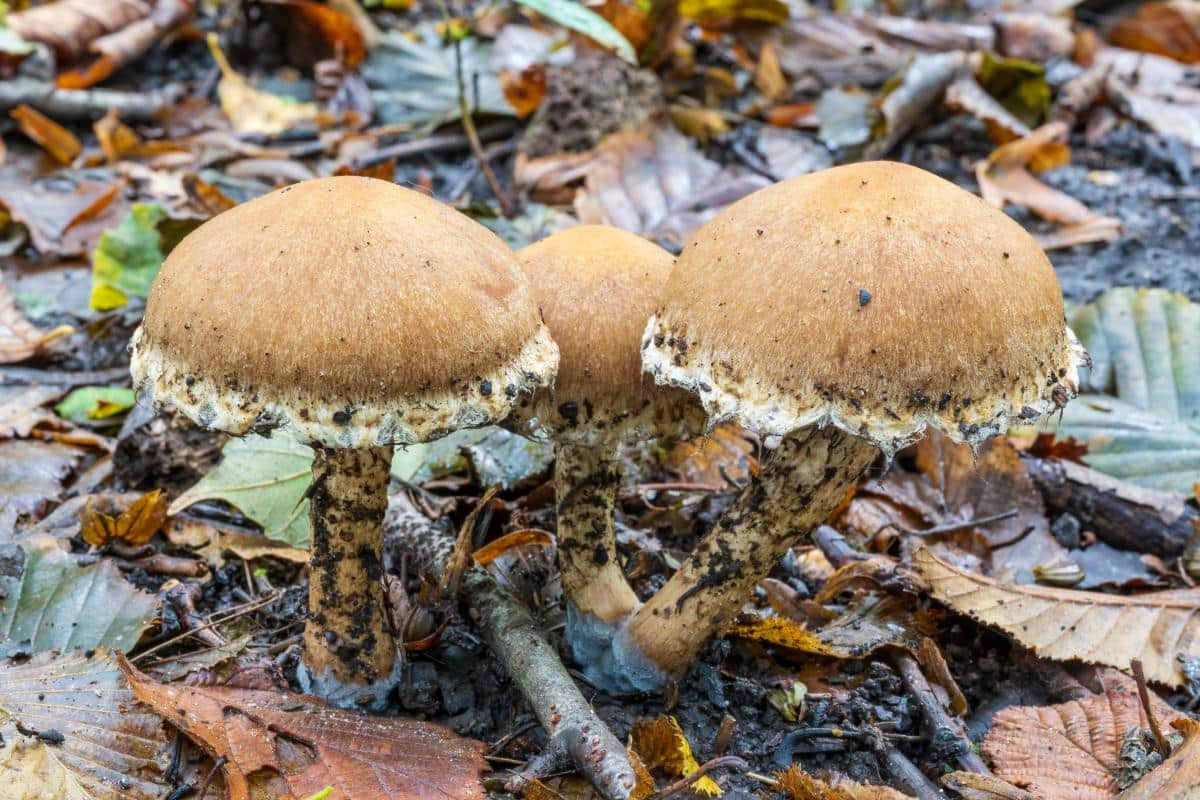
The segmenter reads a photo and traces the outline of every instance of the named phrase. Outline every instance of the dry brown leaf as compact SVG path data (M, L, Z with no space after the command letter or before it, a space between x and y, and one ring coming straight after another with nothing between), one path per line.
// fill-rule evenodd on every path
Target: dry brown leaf
M1120 19L1108 32L1108 38L1113 44L1126 49L1157 54L1185 63L1200 63L1200 4L1193 0L1168 0L1168 2L1150 2L1139 5L1133 13Z
M187 146L166 140L144 141L135 131L121 121L115 109L111 109L104 117L94 123L93 128L106 161L110 164L115 164L125 158L138 158L152 156L170 152L186 152Z
M820 780L806 773L800 765L793 765L787 771L776 773L775 777L779 782L781 789L787 793L792 800L910 800L909 796L901 793L887 786L860 784L845 780L831 784Z
M1122 675L1121 681L1108 681L1103 694L1048 707L1016 706L998 711L982 745L983 752L992 760L995 773L1003 779L1029 789L1035 796L1063 800L1112 800L1117 794L1116 776L1119 750L1126 733L1134 726L1147 726L1136 684ZM1181 716L1151 692L1151 705L1159 723L1165 725Z
M504 535L480 548L473 553L473 557L478 564L486 566L514 548L532 545L536 545L544 547L553 547L555 543L553 535L545 531L537 529L521 529Z
M230 800L248 800L252 797L291 795L304 798L332 786L328 800L416 800L453 798L467 800L487 797L478 776L487 768L481 742L465 739L440 726L411 719L369 716L330 707L311 697L290 693L193 686L160 685L121 660L135 696L189 736L215 758L226 757L224 772Z
M44 334L29 322L17 304L15 297L4 281L0 280L0 364L7 364L21 361L31 356L40 348ZM0 422L0 431L4 427Z
M305 0L266 0L282 13L281 32L289 62L294 66L308 68L325 59L337 59L350 68L358 67L367 57L367 46L362 32L351 15L331 6Z
M0 782L7 800L159 800L171 790L162 775L169 745L160 718L136 702L111 653L99 649L88 656L78 653L66 655L42 653L23 663L0 663ZM62 737L58 744L20 731L18 726L47 735Z
M146 2L139 3L141 15L127 24L97 37L88 42L78 64L74 68L61 72L56 81L58 87L66 89L84 89L94 86L110 76L118 69L137 60L164 36L189 20L193 12L193 0L156 0L152 3ZM74 4L88 9L97 0L84 0Z
M506 100L514 107L518 118L524 119L534 113L541 104L546 92L546 71L542 64L534 64L517 73L504 69L499 72L499 81Z
M199 556L205 558L212 567L216 568L224 564L224 554L229 551L244 560L250 561L263 557L275 557L294 564L307 564L309 555L307 550L290 547L275 540L269 539L257 532L224 526L187 516L176 516L171 519L165 529L166 536L173 544L191 549Z
M962 771L957 771L942 776L941 781L943 785L958 793L965 800L1040 800L1036 796L994 776Z
M65 390L61 387L42 384L35 384L27 386L16 386L9 388L0 389L0 439L17 438L29 438L35 429L48 430L64 430L71 426L44 406L62 397ZM0 345L1 352L4 345Z
M817 631L811 631L795 621L778 617L763 618L749 623L735 624L728 629L727 635L778 646L794 651L829 656L844 659L860 659L885 646L900 646L914 653L920 652L921 634L916 630L912 615L904 601L890 596L861 595L844 612Z
M929 582L933 596L959 612L1003 630L1041 657L1062 661L1076 660L1127 669L1132 659L1141 659L1148 680L1176 687L1186 683L1178 657L1200 658L1200 589L1169 591L1123 596L1039 586L1012 586L954 567L922 547L912 557L919 573Z
M706 435L676 444L664 460L664 466L684 482L721 486L731 481L736 484L749 480L758 470L755 446L750 440L746 431L737 423L723 423Z
M87 256L105 231L117 226L128 207L128 203L119 200L124 181L104 182L85 180L70 189L63 190L56 186L18 182L0 183L0 204L6 208L13 220L20 223L27 229L31 242L41 255L61 257Z
M754 74L754 85L761 92L768 103L773 104L780 102L788 98L791 93L791 84L782 71L774 42L767 39L763 44Z
M9 112L24 134L38 144L57 162L62 165L69 165L82 151L82 146L73 133L30 106L22 104L14 108Z
M96 510L89 502L81 514L81 535L84 541L93 546L100 547L115 539L137 548L148 543L164 524L167 514L167 499L161 490L155 489L139 498L125 510L115 517Z
M1121 794L1118 800L1200 800L1200 723L1190 719L1176 719L1171 725L1184 734L1184 740L1164 763L1158 766Z
M635 722L630 732L632 747L650 770L659 770L674 778L684 778L699 768L690 746L676 719L668 715L661 715L655 720L640 720ZM708 797L716 797L722 794L721 788L709 776L703 776L693 783L691 788L694 793Z
M63 485L83 458L83 451L62 443L31 440L0 441L0 513L10 509L19 515L27 515L37 518L62 499Z
M152 6L144 0L59 0L59 2L42 4L24 11L9 14L6 21L7 26L27 41L36 41L48 45L61 63L72 63L85 56L88 46L96 39L119 30L145 17Z

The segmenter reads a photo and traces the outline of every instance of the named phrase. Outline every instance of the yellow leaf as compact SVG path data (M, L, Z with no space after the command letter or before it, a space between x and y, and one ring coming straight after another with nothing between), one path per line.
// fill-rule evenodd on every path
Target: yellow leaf
M786 771L775 774L779 785L793 800L908 800L909 796L901 793L887 786L870 785L844 781L832 784L817 779L808 774L798 765L794 765Z
M128 300L127 294L112 286L94 283L89 300L90 308L99 311L107 311L124 306Z
M681 0L677 9L682 17L699 21L713 21L725 19L738 20L750 20L774 24L780 24L789 18L788 6L780 0Z
M660 715L655 721L642 720L635 723L630 734L633 748L650 769L659 769L676 778L684 778L700 768L693 755L689 744L676 719L668 715ZM691 785L692 792L708 797L719 797L722 793L721 789L710 777L704 776Z
M80 514L81 536L85 542L95 547L101 547L115 539L135 547L146 545L165 523L167 512L167 501L161 490L156 489L139 498L116 518L95 508L90 500Z
M300 102L256 89L249 84L247 80L232 68L219 45L216 34L210 33L207 38L208 46L222 73L217 89L222 109L238 132L274 135L303 124L314 124L320 121L321 115L315 103Z
M703 144L707 143L710 136L722 133L728 130L728 126L720 111L716 109L700 108L694 108L682 106L672 106L671 111L672 121L681 132Z
M69 165L82 151L81 144L72 132L47 117L30 106L20 105L10 111L10 115L18 124L23 133L42 147L58 164Z

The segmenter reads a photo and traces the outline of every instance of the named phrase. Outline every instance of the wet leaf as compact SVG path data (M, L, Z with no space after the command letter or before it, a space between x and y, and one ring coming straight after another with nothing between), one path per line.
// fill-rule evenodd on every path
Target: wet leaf
M793 800L910 800L908 796L886 786L861 784L846 780L831 784L820 780L805 772L801 766L797 764L782 772L776 773L775 777L781 789Z
M189 548L198 556L205 558L214 569L225 563L224 553L229 552L245 561L251 561L265 557L274 557L293 564L307 564L309 555L307 550L288 546L282 543L266 538L263 534L215 524L181 515L168 521L165 531L168 539L175 545Z
M965 800L1039 800L1036 796L994 776L968 772L957 771L942 776L941 781L943 785L958 793Z
M0 441L0 513L7 511L20 515L39 517L51 506L62 499L63 484L82 460L83 454L79 449L59 442L27 440Z
M314 103L299 102L289 98L256 89L241 75L232 68L219 45L216 35L210 33L207 40L211 54L221 70L222 76L218 84L218 94L222 110L238 132L275 135L296 127L316 125L321 118L318 108Z
M462 738L439 726L411 719L369 716L330 707L307 695L198 686L184 687L158 684L126 664L124 668L136 697L183 731L215 758L226 757L224 772L230 800L247 800L251 797L292 795L303 798L332 787L331 800L418 800L424 798L486 798L478 775L487 768L481 742Z
M6 207L13 220L23 225L28 232L30 241L40 254L47 256L69 257L80 256L90 251L105 230L117 224L127 205L119 199L123 181L103 182L83 179L77 185L61 188L61 181L50 184L18 182L0 183L0 205Z
M134 406L135 398L133 390L123 387L92 387L75 388L54 408L59 416L76 423L105 419L124 413Z
M0 280L0 365L22 361L36 353L43 340L43 333L28 321L6 283Z
M1074 310L1069 321L1094 361L1092 369L1081 374L1082 390L1114 394L1120 402L1100 396L1083 396L1069 404L1053 433L1059 438L1073 437L1088 448L1082 460L1096 469L1143 486L1185 492L1200 481L1200 364L1194 356L1200 349L1200 307L1167 290L1118 288L1108 291L1095 302Z
M1148 680L1176 687L1186 683L1178 657L1200 658L1200 589L1158 592L1128 596L1104 594L1051 587L1005 585L947 564L924 547L914 555L914 564L921 575L929 582L933 596L957 611L1002 630L1040 656L1060 661L1077 660L1125 669L1133 658L1142 659Z
M679 14L685 18L705 22L714 22L722 20L744 20L761 22L771 24L781 24L789 19L789 10L788 5L780 0L682 0L679 4Z
M554 537L546 531L534 529L522 529L504 535L480 548L473 553L473 558L478 564L486 566L515 548L536 545L546 547L553 547L555 543Z
M284 542L294 547L306 547L310 536L306 493L311 481L312 452L310 448L283 434L277 433L270 438L254 435L232 439L224 446L221 463L171 504L169 514L174 515L202 500L222 500L232 505L261 526L266 537Z
M630 732L632 747L649 769L661 771L674 778L684 778L699 768L690 746L676 719L668 715L661 715L655 720L640 720L635 722ZM719 797L722 793L721 789L709 776L703 776L692 784L692 793L707 797Z
M900 646L914 653L920 652L922 635L915 627L911 613L903 601L892 596L861 595L842 613L814 633L796 621L777 617L764 618L751 623L735 624L728 629L727 635L776 645L798 652L809 653L845 659L862 659L884 646Z
M610 22L577 0L515 0L520 4L570 29L590 38L601 46L614 52L627 62L637 65L637 58L632 45Z
M49 536L36 536L10 551L11 562L23 565L0 576L4 597L0 601L0 655L22 649L37 652L53 649L62 651L91 649L101 647L125 651L134 646L158 612L158 599L141 591L124 579L113 563L103 560L82 567Z
M0 781L5 787L5 797L12 800L160 800L172 790L163 776L163 766L168 758L169 743L160 718L136 702L110 651L100 650L89 655L42 653L23 663L0 663ZM17 726L55 738L54 733L63 738L57 743L21 732Z
M1135 726L1148 727L1136 687L1130 678L1109 682L1102 694L1053 706L1011 706L998 712L982 744L983 751L991 760L997 777L1027 788L1036 796L1066 800L1107 800L1117 795L1116 777L1119 750L1126 733ZM1161 725L1167 724L1181 716L1151 692L1151 706Z
M82 153L82 146L73 133L28 105L20 105L9 112L24 134L38 144L57 162L62 165L69 165Z
M29 438L35 430L61 429L69 427L44 406L62 396L63 390L59 387L43 385L0 387L0 439L17 438Z
M387 31L362 67L362 73L370 88L380 122L386 124L405 124L423 132L461 117L456 69L456 48L445 44L440 36L428 25L416 29L412 38L395 31ZM516 112L505 98L496 73L489 64L491 49L487 43L473 37L457 42L457 52L462 62L462 74L469 93L470 106L475 113L511 116Z
M156 489L139 498L125 510L115 517L97 510L89 503L81 514L81 538L87 543L99 548L114 539L138 548L148 543L163 525L167 515L167 500L161 490Z
M759 470L754 445L750 440L746 431L737 423L722 423L705 436L701 436L676 444L663 461L663 465L677 475L680 481L718 486L725 485L729 480L740 485Z
M90 305L95 310L106 311L125 305L130 295L142 298L148 297L150 288L165 258L159 226L166 218L165 210L157 203L145 204L139 203L134 205L118 226L103 235L92 255L93 278Z
M998 100L1004 108L1029 127L1036 126L1044 120L1050 105L1051 95L1050 88L1046 81L1044 70L1040 65L1014 58L1004 58L987 51L983 57L978 74L979 83L987 92Z
M1121 794L1118 800L1196 800L1200 795L1200 724L1194 720L1184 718L1173 721L1171 725L1184 734L1184 739L1167 760Z

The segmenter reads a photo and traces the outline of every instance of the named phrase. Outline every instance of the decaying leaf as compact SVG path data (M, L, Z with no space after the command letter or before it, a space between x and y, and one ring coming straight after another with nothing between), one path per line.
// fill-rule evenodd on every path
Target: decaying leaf
M156 489L139 498L128 508L115 517L97 510L89 503L81 514L81 535L84 541L96 547L102 546L115 539L136 548L148 543L165 522L167 514L167 500L161 490Z
M647 767L653 770L659 770L674 778L686 777L699 768L685 735L674 717L661 714L656 720L640 720L635 722L630 732L632 747ZM692 792L707 797L716 797L722 794L721 788L707 775L692 783Z
M311 478L312 450L284 434L277 433L270 438L255 435L232 439L224 446L221 463L171 504L167 512L173 516L201 500L219 499L229 503L263 527L265 536L298 548L306 546L310 535L306 494Z
M45 406L62 396L63 391L61 387L42 385L0 387L0 439L17 438L29 438L35 430L60 430L68 426Z
M175 545L189 548L215 568L224 564L226 551L248 562L263 557L274 557L290 563L305 565L308 561L308 550L295 548L267 538L262 533L224 526L186 516L177 516L168 521L165 531L168 538Z
M685 18L705 22L714 22L722 20L750 20L772 24L784 23L789 17L789 6L780 0L682 0L679 4L679 14Z
M65 257L81 256L89 252L106 230L117 224L128 204L119 199L124 181L109 181L81 180L76 185L63 187L63 182L43 183L9 182L0 184L0 204L6 208L13 220L24 226L33 245L42 255Z
M22 650L36 653L52 649L63 651L106 647L117 650L128 650L134 646L158 613L158 599L129 584L111 561L103 560L82 567L49 536L38 536L24 541L20 548L10 545L6 559L9 567L0 574L0 586L4 591L0 604L0 655Z
M230 65L219 45L215 34L209 34L208 40L209 48L222 73L217 89L222 109L236 130L242 133L255 133L273 135L303 125L316 125L322 118L317 106L312 103L298 101L256 89Z
M554 21L591 39L603 47L613 51L624 60L635 65L637 60L633 47L625 36L606 19L583 4L569 0L516 0L523 5Z
M44 334L28 321L18 305L16 299L6 284L0 280L0 364L14 363L28 358L38 351L44 339Z
M62 500L63 483L74 471L84 456L79 449L60 442L27 440L0 441L0 512L8 511L15 514L39 517L51 506Z
M93 280L90 306L97 310L110 310L125 305L130 295L144 298L148 297L150 287L160 268L165 255L159 226L166 218L166 211L156 203L134 205L118 226L102 236L92 256Z
M553 547L555 543L553 535L546 531L534 529L523 529L508 533L489 543L474 552L473 557L477 564L486 566L512 549L532 545L547 547Z
M1142 659L1148 680L1176 687L1185 683L1178 657L1200 658L1200 589L1170 591L1124 596L1038 586L1012 586L951 566L923 548L914 555L914 565L929 583L933 596L956 610L1002 630L1040 656L1063 661L1076 660L1126 669L1132 659Z
M1172 726L1184 734L1184 740L1166 761L1120 795L1119 800L1197 800L1200 796L1200 723L1186 718L1173 720Z
M880 103L882 122L873 133L874 139L864 150L866 158L880 158L887 154L943 95L946 89L962 71L966 63L965 55L961 52L917 54L899 76Z
M1046 158L1047 152L1054 153L1056 162L1064 151L1059 144L1067 132L1066 123L1052 122L1038 128L1024 138L1003 145L976 166L976 175L983 199L999 209L1010 203L1028 208L1043 219L1066 226L1085 226L1096 235L1091 241L1113 241L1120 236L1121 222L1114 218L1098 216L1076 199L1039 181L1032 172L1045 167L1037 161Z
M100 650L87 654L40 654L22 663L0 662L0 781L5 800L160 800L172 790L163 775L169 756L169 743L160 718L136 701L111 652Z
M774 775L780 787L793 800L910 800L909 796L901 793L887 786L870 785L844 780L831 784L820 780L805 772L801 766L795 764L787 770Z
M725 423L718 426L706 435L676 444L664 459L664 465L678 476L681 481L718 486L728 483L741 484L759 471L754 445L750 440L746 431L737 423Z
M28 105L20 105L10 111L10 116L16 120L22 132L42 147L59 164L68 165L82 153L82 146L73 133Z
M962 771L957 771L941 776L941 783L956 792L965 800L1040 800L1036 796L994 776Z
M1122 48L1161 55L1185 63L1200 63L1200 7L1192 0L1168 0L1164 2L1149 2L1138 5L1132 13L1120 19L1108 32L1109 41Z
M730 627L726 635L775 645L799 652L823 655L846 659L860 659L885 646L901 646L915 653L920 652L922 635L916 628L907 604L899 598L887 596L861 595L845 611L815 632L792 620L778 617L769 617L754 622L737 624Z
M1148 727L1136 686L1130 678L1107 681L1103 694L1048 707L1016 706L1003 709L995 715L992 728L984 739L982 747L1000 778L1029 789L1035 796L1063 800L1111 800L1117 793L1118 752L1126 733L1135 726ZM1181 716L1151 693L1151 705L1160 724L1165 725Z
M312 697L287 693L208 687L186 687L158 684L123 661L134 695L183 731L215 758L226 757L224 772L230 800L248 800L252 797L290 795L303 798L330 788L329 800L418 800L422 798L482 799L486 796L478 776L486 767L482 743L460 737L439 726L411 719L391 717L373 717L329 707Z

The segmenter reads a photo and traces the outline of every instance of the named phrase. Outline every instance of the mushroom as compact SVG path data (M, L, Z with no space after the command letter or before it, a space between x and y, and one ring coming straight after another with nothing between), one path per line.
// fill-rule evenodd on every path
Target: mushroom
M550 332L561 349L561 361L553 390L541 390L517 410L517 419L556 441L555 477L558 555L567 614L566 636L576 660L588 675L607 671L602 662L610 650L614 628L639 607L639 600L624 578L616 547L613 517L614 503L624 475L619 444L679 433L690 424L697 429L704 420L698 404L686 391L656 387L641 374L640 343L646 321L655 308L674 260L670 253L637 235L607 226L580 226L558 232L521 250L517 256L529 279Z
M552 380L558 355L514 256L497 237L468 218L426 196L377 179L335 176L289 186L220 214L186 237L167 258L152 288L143 323L133 336L131 370L135 386L159 407L173 407L204 427L240 434L279 429L314 447L313 480L309 495L312 532L309 599L300 680L304 689L345 707L380 707L402 669L385 611L380 548L393 446L430 441L459 428L489 424L507 417L520 395Z
M648 690L687 667L708 637L721 629L750 597L753 587L797 540L825 520L881 454L887 459L930 427L974 447L1016 421L1029 422L1061 408L1077 391L1077 367L1087 359L1065 322L1062 295L1053 268L1032 237L1006 215L953 184L913 167L886 161L843 166L778 183L731 205L700 229L678 260L643 338L643 364L657 381L698 394L712 424L733 418L761 436L769 449L759 472L665 586L643 606L614 643L615 682Z

